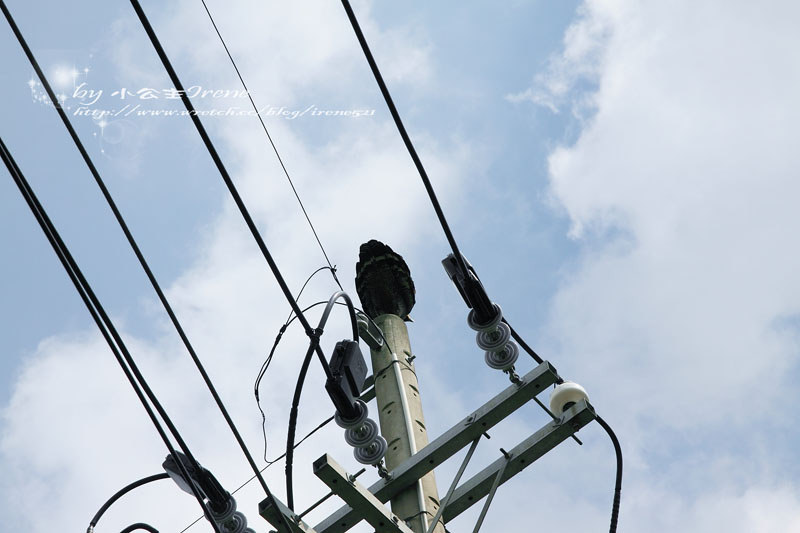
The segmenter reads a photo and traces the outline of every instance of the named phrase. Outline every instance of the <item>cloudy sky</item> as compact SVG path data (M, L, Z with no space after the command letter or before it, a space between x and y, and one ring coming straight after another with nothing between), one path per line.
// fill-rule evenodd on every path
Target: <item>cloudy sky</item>
M626 464L619 531L754 532L800 531L800 466L795 451L800 436L791 407L799 398L800 254L794 249L800 164L795 128L800 119L799 7L793 2L627 1L548 2L519 0L498 5L474 2L452 4L353 2L358 16L462 248L515 328L568 379L579 382L622 441ZM163 91L171 86L128 2L6 2L55 87L63 94L74 124L260 465L264 450L252 383L289 309L189 119L153 114L182 108ZM487 368L465 322L466 309L440 266L448 246L338 2L208 2L346 289L354 294L354 268L360 243L378 237L406 257L418 290L410 332L431 439L508 385L503 375ZM0 341L0 507L7 529L40 532L84 530L99 505L126 483L159 471L166 451L9 177L0 179ZM199 460L231 491L252 474L55 112L41 101L42 88L5 22L0 31L0 135L13 153L164 404ZM256 117L235 115L248 101L201 92L242 89L199 0L142 3L186 87L196 87L195 106L206 112L235 111L203 120L293 291L324 261ZM499 489L483 531L511 531L523 524L590 532L607 530L614 475L613 449L605 434L595 423L580 431L583 447L569 440ZM139 520L178 533L199 516L197 503L167 480L131 492L105 515L97 530L113 532ZM306 341L296 325L289 330L261 387L271 459L282 453L289 402ZM311 461L328 451L351 472L359 469L338 428L330 424L298 449L295 465L297 507L303 509L326 491L311 472ZM548 422L535 406L521 410L479 447L471 473ZM312 366L300 409L299 436L331 414L320 368ZM235 493L256 532L270 530L255 508L264 496L256 482ZM303 295L301 304L327 299L336 288L330 276L320 272ZM336 314L322 341L326 351L348 334L347 316ZM265 473L278 498L285 498L281 463ZM453 533L472 530L477 508L448 525ZM449 462L436 471L443 494L458 465ZM314 115L335 110L364 111L356 117ZM339 503L332 503L307 519L314 525ZM517 365L522 373L535 366L527 357ZM143 99L142 89L155 89L159 98ZM202 521L188 531L211 531ZM378 479L371 468L361 482Z

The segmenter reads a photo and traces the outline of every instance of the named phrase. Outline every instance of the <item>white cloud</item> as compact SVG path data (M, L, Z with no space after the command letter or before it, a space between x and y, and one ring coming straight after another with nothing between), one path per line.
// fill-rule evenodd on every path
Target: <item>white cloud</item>
M585 2L564 38L564 49L516 100L530 99L555 111L570 107L583 129L575 144L554 149L549 160L552 199L572 221L571 235L586 251L554 299L546 346L540 348L564 375L584 383L599 411L616 427L627 455L621 531L784 531L800 513L797 484L782 469L793 430L790 421L772 412L797 400L789 372L796 372L797 336L792 324L800 303L792 235L798 163L792 131L799 117L794 99L800 76L791 52L798 46L788 5L748 6L725 3L619 2ZM123 484L158 470L164 451L103 344L96 336L54 338L43 343L22 373L4 417L2 440L3 498L10 519L38 532L81 528L104 499ZM386 116L346 123L267 121L346 288L351 288L356 243L378 236L412 259L428 241L442 239L416 175ZM255 455L260 456L260 421L252 399L252 379L287 311L281 294L234 207L228 202L208 223L195 259L168 291L176 310ZM312 7L255 3L210 6L259 104L323 104L321 97L358 104L378 101L370 74L338 5L321 2ZM500 490L484 529L511 530L524 507L550 528L571 526L580 531L606 530L613 477L611 449L597 427L582 430L583 449L568 441ZM294 290L323 261L257 123L253 121L206 121L273 254ZM250 473L185 354L171 332L152 340L128 337L144 371L200 458L232 489ZM236 87L236 80L201 8L185 1L150 15L179 71L209 86ZM429 43L412 30L382 30L370 17L367 3L354 6L388 78L412 88L427 84L436 71ZM163 531L178 531L197 515L196 505L167 481L131 496L104 519L104 529L117 530L135 520L151 521ZM281 453L289 398L305 340L299 329L288 332L262 392L268 410L271 458ZM440 194L453 208L480 155L466 142L438 143L417 132L414 137ZM426 411L449 426L451 412L472 407L473 388L438 383L426 374ZM318 369L312 369L301 403L300 436L329 412ZM152 76L153 55L135 53L143 35L122 28L121 57L130 76ZM324 491L306 467L321 452L314 445L299 450L295 463L299 498L308 503ZM357 469L337 428L327 427L318 437L351 471ZM511 431L498 430L480 456L487 459L530 422L528 412ZM262 496L254 482L238 498L257 530L266 528L253 509ZM304 301L327 297L333 285L323 274L310 288ZM279 495L283 493L281 464L266 476ZM330 339L348 328L337 315ZM440 475L440 494L450 479Z
M0 452L4 484L2 508L31 531L80 530L108 496L128 482L158 471L166 453L102 340L95 335L46 339L30 358L4 411ZM442 238L414 169L388 115L325 126L337 130L331 141L313 142L289 121L267 122L333 261L341 261L341 281L351 290L356 244L377 236L411 257L419 243ZM260 418L253 402L252 382L289 308L239 214L226 197L223 209L208 222L194 261L167 291L175 310L256 458L261 456ZM307 95L351 95L357 105L364 94L377 93L340 5L319 1L316 7L255 3L211 7L259 102L294 105ZM258 124L253 120L211 125L226 163L293 291L323 260ZM231 490L251 474L174 333L168 328L154 340L124 335L145 374L198 458ZM150 14L180 73L188 70L186 81L201 75L205 83L227 87L232 80L229 66L203 12L194 1L173 5L167 15ZM131 495L103 519L103 530L118 530L134 521L150 522L162 531L179 531L197 515L197 504L165 481ZM306 341L299 329L289 331L262 386L262 400L268 414L269 457L282 453L289 402ZM388 78L410 84L423 83L430 74L425 42L418 46L391 32L384 35L368 15L367 5L358 5L359 16L379 49L385 50ZM465 144L438 145L421 134L416 139L443 197L457 197L457 186L472 162ZM125 78L154 80L151 51L126 23L118 23L116 46ZM322 374L314 362L301 403L298 439L333 411L322 389ZM323 494L324 486L312 477L308 465L321 454L318 447L299 448L295 462L296 496L300 506ZM358 468L338 429L332 425L321 432L329 450L353 472ZM241 507L259 532L267 526L254 510L263 495L254 482L238 496ZM326 351L350 330L342 314L335 314L325 333ZM304 295L304 303L328 297L335 287L323 273ZM266 477L277 494L283 496L283 465L276 465Z
M570 235L585 247L583 257L555 297L549 333L559 370L587 385L596 405L618 429L631 466L622 522L629 530L686 531L783 531L800 513L796 484L776 486L771 472L780 472L779 462L792 434L782 418L769 416L780 405L796 402L797 338L792 326L785 325L800 309L799 255L793 245L793 230L800 222L795 205L800 189L796 176L800 167L794 130L799 119L800 68L794 54L800 42L791 22L799 15L795 3L659 2L585 1L565 38L565 48L523 96L551 108L590 101L594 112L584 120L576 143L554 149L549 158L551 195L572 221ZM730 453L732 464L748 463L755 454L764 460L763 468L746 468L745 480L732 469L712 474L713 457ZM657 494L648 492L649 473L677 480ZM774 455L763 454L753 428L769 433ZM651 521L658 512L666 515L653 526ZM765 519L773 510L780 519Z
M615 5L581 4L577 11L578 19L569 26L564 35L562 53L551 56L545 70L536 75L533 86L521 92L508 95L507 100L514 102L530 101L547 108L554 113L558 113L571 94L577 82L593 81L602 70L610 32L615 22L622 18L622 13L617 13L622 3L612 3ZM584 100L574 99L570 102L576 113L590 103Z

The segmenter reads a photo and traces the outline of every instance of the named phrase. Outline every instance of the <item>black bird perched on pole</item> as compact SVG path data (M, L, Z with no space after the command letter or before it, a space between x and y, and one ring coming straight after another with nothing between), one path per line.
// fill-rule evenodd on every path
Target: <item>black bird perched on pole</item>
M388 245L374 239L360 245L359 261L356 265L356 289L364 310L372 318L385 314L392 314L398 316L407 321L411 321L409 314L415 303L415 288L408 266L401 256L392 250Z

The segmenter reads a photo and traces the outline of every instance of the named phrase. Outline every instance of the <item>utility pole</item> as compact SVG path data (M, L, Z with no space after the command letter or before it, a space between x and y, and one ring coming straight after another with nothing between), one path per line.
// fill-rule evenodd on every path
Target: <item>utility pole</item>
M388 444L385 460L387 470L391 471L429 444L417 376L415 370L406 321L415 301L415 291L408 267L401 257L384 244L373 240L361 246L359 262L356 267L356 287L365 311L382 333L384 341L379 349L371 348L371 358L381 432ZM392 512L405 521L415 533L426 533L440 505L434 473L431 471L391 499ZM444 533L444 525L440 520L433 529L433 533Z
M520 377L515 371L516 345L512 348L508 331L496 316L494 324L476 322L470 312L469 326L477 325L479 332L476 342L484 353L487 366L507 373L512 383L429 443L406 324L415 301L415 288L405 261L385 244L373 240L362 245L356 271L356 288L367 317L358 317L360 336L371 348L374 387L360 392L360 401L367 402L376 397L381 433L378 437L385 446L384 467L379 464L380 458L369 459L372 448L357 448L355 454L360 463L378 466L381 479L366 488L326 453L313 463L313 473L346 503L312 528L301 518L329 496L324 497L299 515L273 496L260 502L258 513L281 533L343 533L365 520L379 533L446 533L444 525L478 502L485 500L473 532L479 530L498 488L569 437L581 443L574 434L597 417L584 390L577 385L564 383L553 366L546 360ZM498 449L498 458L464 482L461 478L477 446L492 428L533 399L553 418L514 447ZM433 470L468 446L461 465L440 504ZM367 420L362 427L347 428L347 435L358 440L362 433L378 432L374 422ZM551 399L551 412L536 396L559 382Z

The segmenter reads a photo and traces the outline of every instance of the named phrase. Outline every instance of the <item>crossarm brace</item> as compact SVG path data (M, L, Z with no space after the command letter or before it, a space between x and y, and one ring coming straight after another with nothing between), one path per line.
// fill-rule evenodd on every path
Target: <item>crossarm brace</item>
M522 377L520 383L511 385L429 444L391 471L389 479L381 479L368 489L380 501L385 503L401 491L441 464L505 418L545 389L556 382L558 378L556 370L549 362L545 361ZM361 520L361 515L348 506L341 508L315 527L317 533L342 533L353 527Z
M456 489L443 512L444 522L450 521L489 493L493 483L499 474L499 484L502 484L541 457L581 428L595 419L596 415L592 407L585 400L581 400L566 411L559 421L552 421L540 429L508 452L510 458L502 457L465 482Z

